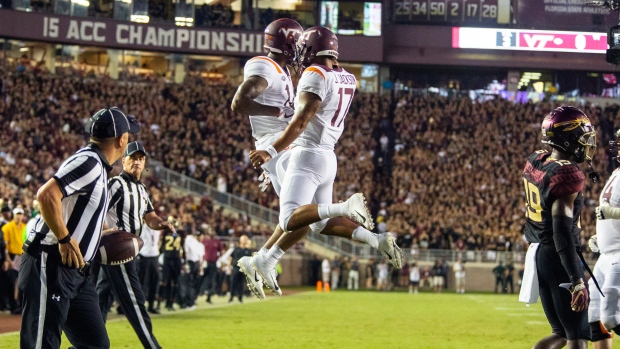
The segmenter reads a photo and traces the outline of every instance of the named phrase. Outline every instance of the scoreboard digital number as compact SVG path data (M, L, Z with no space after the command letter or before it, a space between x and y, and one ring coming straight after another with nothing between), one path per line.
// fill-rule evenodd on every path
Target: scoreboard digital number
M496 24L509 23L509 20L504 19L503 12L504 8L500 8L500 2L505 2L501 0L395 0L393 10L393 18L395 23L446 23L450 24L465 23ZM509 1L508 3L507 13L510 14Z

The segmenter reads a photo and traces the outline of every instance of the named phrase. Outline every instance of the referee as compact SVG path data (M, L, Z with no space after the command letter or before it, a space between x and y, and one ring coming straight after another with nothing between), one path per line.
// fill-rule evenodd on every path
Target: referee
M90 134L90 141L87 146L64 161L54 176L39 189L36 199L40 202L41 215L25 244L18 284L23 294L23 313L20 336L21 349L44 348L59 348L63 329L71 344L79 348L110 348L110 343L98 305L98 298L94 285L88 281L89 265L99 245L108 200L107 183L107 172L112 169L110 164L121 158L128 142L129 133L138 133L140 128L135 119L127 116L118 108L105 108L93 115L85 127Z
M157 216L149 199L146 187L140 181L141 175L145 167L147 153L140 142L130 142L127 147L122 160L123 170L121 174L110 179L108 184L110 201L105 221L107 228L115 227L139 236L144 224L155 230L169 229L175 231L171 224ZM153 334L150 317L145 307L145 297L141 287L135 260L124 264L111 266L102 265L96 289L99 295L101 311L104 321L110 308L109 296L112 291L119 302L124 313L136 332L144 348L154 349L161 348Z

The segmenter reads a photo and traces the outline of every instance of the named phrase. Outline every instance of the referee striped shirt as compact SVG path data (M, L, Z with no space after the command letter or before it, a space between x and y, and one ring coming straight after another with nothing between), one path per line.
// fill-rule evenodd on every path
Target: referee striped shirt
M60 167L54 177L63 195L62 204L62 212L64 221L70 234L78 243L85 262L92 260L100 241L108 201L107 182L108 178L107 173L112 169L102 151L97 145L90 143L85 147L81 149L75 154L68 158ZM59 242L41 216L35 226L34 232L43 245L53 245Z
M124 171L122 173L109 180L108 187L108 194L110 198L109 206L105 221L108 228L117 228L140 236L143 225L143 219L144 215L154 210L153 206L149 199L147 190L144 184Z

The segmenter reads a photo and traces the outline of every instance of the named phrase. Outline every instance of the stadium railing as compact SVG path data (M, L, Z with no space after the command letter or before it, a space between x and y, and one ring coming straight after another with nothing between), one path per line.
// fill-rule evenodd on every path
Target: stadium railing
M154 171L154 175L165 184L193 195L209 196L218 204L237 213L247 215L252 219L268 225L273 228L278 224L279 212L226 192L220 192L216 188L164 167L160 162L151 161L150 165ZM523 263L526 251L488 251L424 249L420 248L413 249L405 248L403 252L406 260L413 260L425 262L433 262L438 259L442 259L448 262L455 262L459 256L465 261L476 263L496 263L500 261L518 263ZM368 259L372 258L379 259L383 258L379 251L366 244L335 237L318 234L310 232L306 237L308 241L345 256L357 255L361 259ZM590 255L586 255L586 260L592 267L595 262ZM265 241L259 239L258 244Z

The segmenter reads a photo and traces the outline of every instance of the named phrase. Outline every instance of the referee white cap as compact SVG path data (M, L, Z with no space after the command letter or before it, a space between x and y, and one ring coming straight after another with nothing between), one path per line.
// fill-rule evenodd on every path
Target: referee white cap
M89 133L92 136L98 138L107 138L118 137L128 132L134 134L140 132L140 126L133 116L126 115L123 111L116 107L112 107L110 108L105 108L100 110L90 118L85 127L85 131Z

